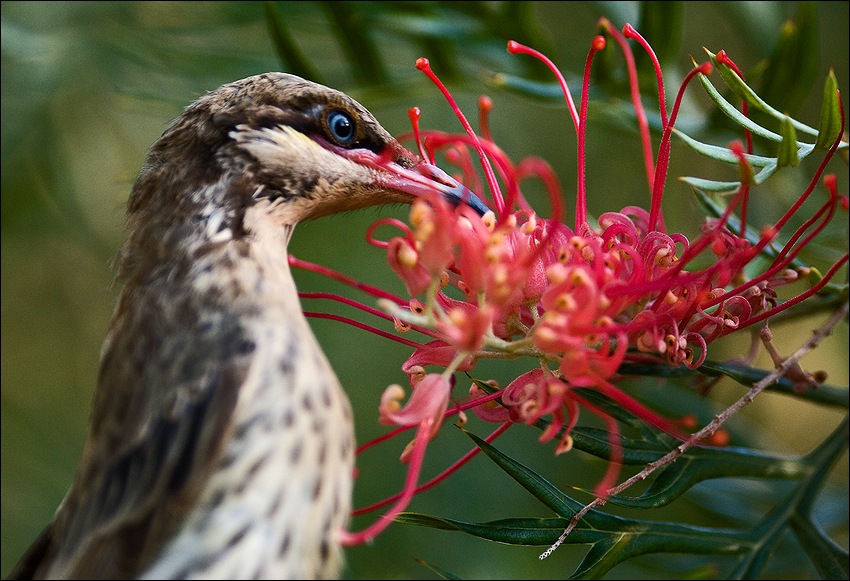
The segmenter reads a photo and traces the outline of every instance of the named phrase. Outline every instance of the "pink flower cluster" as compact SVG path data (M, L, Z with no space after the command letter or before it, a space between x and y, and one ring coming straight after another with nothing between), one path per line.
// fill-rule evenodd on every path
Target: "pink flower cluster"
M791 267L798 253L829 223L844 197L837 194L834 175L823 180L828 194L819 210L790 236L756 277L744 271L770 245L774 245L784 225L818 184L822 167L798 202L774 225L764 228L757 242L745 238L746 223L733 233L728 221L736 207L744 215L750 184L743 183L723 217L706 220L700 235L691 242L684 234L667 232L660 211L670 147L669 141L684 87L695 74L711 74L710 62L694 68L684 82L669 119L662 107L665 128L657 159L648 176L653 191L650 211L634 206L602 214L592 226L586 216L584 182L579 181L574 230L555 217L540 218L521 196L520 182L529 177L540 177L549 189L556 214L560 214L561 192L552 173L541 159L527 159L515 165L489 138L471 132L461 135L415 131L424 157L433 161L438 150L457 163L463 181L472 187L480 182L470 150L478 153L486 174L493 175L491 161L509 192L505 200L494 177L489 180L493 211L481 216L465 205L454 208L438 198L417 201L411 209L409 226L389 220L404 232L385 243L388 261L411 295L408 313L397 306L386 307L399 319L414 327L436 331L436 340L418 347L402 369L409 373L417 401L416 384L427 377L424 367L433 364L452 371L471 371L480 358L531 357L538 361L535 368L513 380L499 392L501 405L472 406L473 412L490 421L531 423L548 416L552 420L540 441L561 435L555 452L569 451L579 405L593 409L573 388L594 388L660 429L680 435L679 426L639 403L611 383L623 361L652 359L696 369L705 359L709 342L763 321L816 293L847 260L847 254L816 284L804 289L793 299L778 303L776 288L807 278L808 272ZM579 152L583 152L585 98L579 115L572 109L579 136ZM729 146L745 170L750 170L741 143ZM511 42L508 50L548 60L531 49ZM588 73L593 53L604 47L605 39L597 36L588 59ZM476 385L472 385L470 396L493 401ZM418 65L448 94L422 58ZM439 400L448 402L448 381L442 380ZM569 104L573 105L562 78L554 66ZM641 38L629 25L623 32L632 38ZM607 28L616 39L622 39L617 31ZM840 144L836 139L827 159Z
M480 359L530 358L529 370L502 386L491 381L489 391L474 383L463 407L485 420L507 425L549 420L540 442L557 439L555 453L568 452L581 406L600 416L609 425L612 462L596 493L603 495L615 483L621 451L617 423L583 396L579 388L593 388L645 421L676 436L684 437L685 420L667 420L614 385L625 361L652 361L695 368L704 362L710 342L761 322L817 293L848 260L846 253L820 280L780 303L776 288L809 280L808 272L794 266L799 251L821 232L847 198L838 194L833 175L823 179L827 195L820 207L795 231L787 232L786 223L816 188L827 161L840 145L838 137L801 198L774 224L762 229L757 239L747 238L746 212L750 185L745 179L722 216L706 220L697 238L666 231L661 208L673 128L685 86L698 74L711 74L712 63L700 64L686 76L669 116L665 106L662 72L649 45L627 24L622 34L603 19L602 28L622 47L629 69L651 195L650 210L634 206L600 215L594 222L587 217L584 166L587 97L592 56L606 45L604 36L595 37L587 60L580 109L576 110L562 75L546 57L527 47L509 42L509 52L533 55L549 65L562 87L578 135L578 179L574 227L562 222L563 193L550 167L538 158L527 158L516 164L493 142L486 124L491 101L481 100L481 135L476 134L424 58L416 66L432 78L455 109L467 132L457 135L418 129L418 109L410 112L421 155L433 163L438 152L457 166L460 180L477 193L483 191L479 171L484 173L491 210L482 216L463 203L454 208L437 195L414 203L408 224L392 219L379 220L368 234L371 243L385 248L389 265L403 281L410 296L407 300L382 294L381 308L395 320L397 331L416 329L433 339L418 345L404 366L414 392L403 406L404 389L396 385L386 389L379 408L383 424L420 428L420 436L404 456L420 458L426 441L435 434L447 412L455 371L472 371ZM633 56L624 36L636 40L656 62L663 134L654 160L646 117L640 104ZM540 217L522 195L522 183L529 178L541 180L549 192L552 216ZM746 158L753 146L731 145L744 175L752 175ZM375 228L396 227L401 233L384 242L374 237ZM716 61L737 70L724 52ZM740 215L740 227L729 227L733 211Z

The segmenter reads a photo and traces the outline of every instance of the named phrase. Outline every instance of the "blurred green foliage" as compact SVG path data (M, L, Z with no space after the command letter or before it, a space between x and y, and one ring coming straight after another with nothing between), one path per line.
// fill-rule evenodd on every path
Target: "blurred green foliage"
M2 574L6 574L51 515L69 485L82 448L100 346L116 298L109 261L122 243L123 205L147 148L187 103L223 83L268 70L289 70L348 92L371 109L392 134L408 131L407 107L419 106L425 127L460 130L440 95L412 65L417 57L426 55L471 118L478 95L486 91L496 102L490 126L497 141L511 156L540 155L552 163L568 193L575 180L575 140L564 108L555 101L492 85L494 72L549 85L550 77L539 64L504 52L510 37L543 50L562 68L574 91L599 17L606 16L618 27L630 21L659 49L672 87L690 66L688 55L704 59L703 48L728 51L763 97L783 111L816 127L826 71L834 67L845 105L848 88L848 2L721 2L676 4L670 13L656 2L279 2L2 2L2 270ZM539 548L495 545L464 535L396 524L371 545L348 550L348 578L416 578L431 574L415 558L467 578L548 578L565 576L584 558L581 546L562 547L546 561L538 562ZM627 113L627 91L614 56L609 71L593 89L588 148L589 210L593 214L647 201L636 132ZM352 400L361 443L385 431L376 421L378 397L386 385L404 380L399 368L409 350L328 321L311 321ZM479 457L451 479L414 499L410 510L465 520L552 515L487 459ZM406 216L405 208L388 208L335 217L298 227L291 252L376 285L402 292L379 252L365 245L363 231L378 215ZM840 424L843 412L765 393L729 426L733 435L777 453L808 453ZM696 486L687 497L657 511L656 518L705 526L732 526L767 511L782 482L718 480ZM536 444L537 432L516 428L499 440L499 450L530 465L557 485L593 488L605 463L579 451L554 458L551 449ZM717 556L668 555L663 558L641 557L613 568L610 578L717 577L732 563ZM360 457L355 506L382 499L400 488L405 469L396 461L404 442L391 442ZM812 172L806 159L797 172L783 172L757 193L750 220L765 224L804 189ZM680 126L707 142L722 145L737 135L696 86L689 91ZM847 550L847 458L845 452L816 520ZM661 382L634 386L637 393L674 408L696 405L712 414L740 394L742 388L728 381L714 388L707 403L678 388L675 403ZM806 368L829 370L832 385L848 385L846 322L831 340L803 361ZM693 232L699 214L689 187L671 181L666 214L670 228ZM763 577L817 577L793 539L785 538ZM436 473L472 446L460 431L447 426L430 448L425 471ZM733 180L735 174L675 144L670 176L694 175ZM837 250L846 249L846 225L837 228L807 259L822 267ZM792 352L821 318L811 318L774 335L784 353ZM299 271L298 287L341 292L332 282ZM713 358L734 357L748 348L743 340ZM372 521L375 514L354 519L354 529ZM845 165L838 190L849 191Z

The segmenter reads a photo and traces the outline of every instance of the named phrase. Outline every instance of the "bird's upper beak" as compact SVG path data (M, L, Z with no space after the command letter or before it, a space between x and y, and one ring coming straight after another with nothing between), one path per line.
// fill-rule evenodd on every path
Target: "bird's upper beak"
M386 150L379 154L367 149L344 149L321 141L322 146L353 162L377 171L372 175L373 184L388 190L393 190L415 197L433 201L440 198L455 207L465 203L480 216L491 210L475 193L435 165L423 160L396 142L392 142ZM392 203L403 200L385 200Z
M392 177L388 178L386 185L418 197L429 199L438 194L441 198L456 207L460 204L465 203L481 216L490 210L486 205L476 194L438 167L425 161L421 161L411 168L406 168L394 163L384 167L392 172Z
M388 161L385 157L378 164L383 171L382 185L419 197L427 199L432 199L437 195L455 207L465 203L479 215L483 215L491 209L473 192L437 166L413 156L405 149L398 147L404 153L396 158L399 161Z
M425 178L430 180L433 188L437 189L443 198L445 200L455 207L462 203L467 204L481 216L490 210L483 201L468 188L450 176L440 168L424 161L413 168Z

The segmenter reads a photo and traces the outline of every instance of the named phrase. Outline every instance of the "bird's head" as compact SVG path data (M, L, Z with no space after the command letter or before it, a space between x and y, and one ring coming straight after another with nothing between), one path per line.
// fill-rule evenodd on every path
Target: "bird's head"
M237 234L244 231L244 215L251 207L263 207L285 226L325 215L381 204L410 202L417 196L440 196L456 204L466 202L481 214L488 208L466 188L401 145L378 122L368 110L344 93L285 73L265 73L223 86L192 103L152 147L129 202L130 226L159 224L163 230L172 230L178 221L193 220L198 223L214 217L220 227Z

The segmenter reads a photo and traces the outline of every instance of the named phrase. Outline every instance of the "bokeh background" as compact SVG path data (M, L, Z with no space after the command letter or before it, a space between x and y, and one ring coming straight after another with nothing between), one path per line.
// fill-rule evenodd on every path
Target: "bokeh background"
M6 575L55 510L71 480L83 445L99 350L116 298L111 261L123 240L123 207L146 150L187 103L224 83L271 69L295 72L346 91L365 104L393 135L409 131L408 107L421 107L424 126L455 131L461 129L438 92L412 65L418 56L427 56L471 118L480 93L493 97L492 131L498 143L514 158L538 154L551 162L569 193L575 181L575 137L564 106L492 85L491 73L504 72L550 81L528 58L506 55L504 42L511 37L544 49L571 79L574 92L598 18L606 15L615 25L640 24L640 2L455 2L280 2L2 2L2 454L2 575ZM773 55L784 23L804 12L817 33L801 51L814 58L814 74L800 93L786 82L769 90L797 118L816 126L824 76L833 67L847 107L848 69L848 2L815 2L804 8L797 2L669 2L668 29L646 34L657 48L662 44L671 96L693 57L704 60L703 48L726 49L746 72ZM421 559L466 578L548 578L565 576L583 556L583 547L566 546L541 563L538 548L501 546L451 533L394 524L371 545L348 550L348 579L436 577L415 559ZM617 95L600 89L592 95L588 149L589 210L593 215L648 200L636 133L619 112ZM377 422L377 403L385 386L406 380L399 369L409 349L331 321L310 321L352 400L360 443L386 431ZM298 227L290 249L297 256L401 293L380 252L364 243L365 227L381 216L406 217L405 208L385 208L325 219ZM415 498L410 510L469 520L549 514L485 458L478 459L438 487ZM733 422L731 430L759 435L767 450L806 453L838 424L844 414L766 393ZM554 458L551 448L536 445L537 432L517 427L499 443L559 484L593 487L605 464L578 452ZM690 189L671 178L683 174L730 180L735 170L695 156L679 142L675 144L667 200L668 227L693 234L699 219ZM369 504L399 490L405 473L397 458L405 442L398 439L360 456L355 505ZM766 223L805 188L812 171L786 171L754 195L751 221ZM848 385L846 321L829 341L804 360L806 369L827 369L832 385ZM707 113L707 100L696 85L688 92L681 126L714 143L726 144L733 135ZM448 425L429 451L427 474L434 474L468 449L470 442ZM675 578L677 566L664 557L636 559L614 569L612 578ZM846 248L846 213L825 243L808 257L822 267ZM789 354L823 318L822 314L775 333L779 349ZM685 499L655 517L712 525L709 513ZM268 29L271 7L295 49L284 63ZM847 547L847 501L825 517L839 543ZM318 276L296 272L300 289L347 291ZM722 384L709 395L717 410L741 395L741 387ZM716 359L739 355L748 347L745 339L729 342L711 355ZM834 473L835 488L847 499L847 455ZM780 576L810 575L812 569L780 562ZM846 165L838 165L840 191L848 192ZM481 374L507 377L512 371L490 366ZM678 569L692 571L700 562L683 558ZM359 529L375 518L374 513L353 522ZM307 310L333 310L333 306L308 303ZM475 433L486 436L488 427L473 424Z

